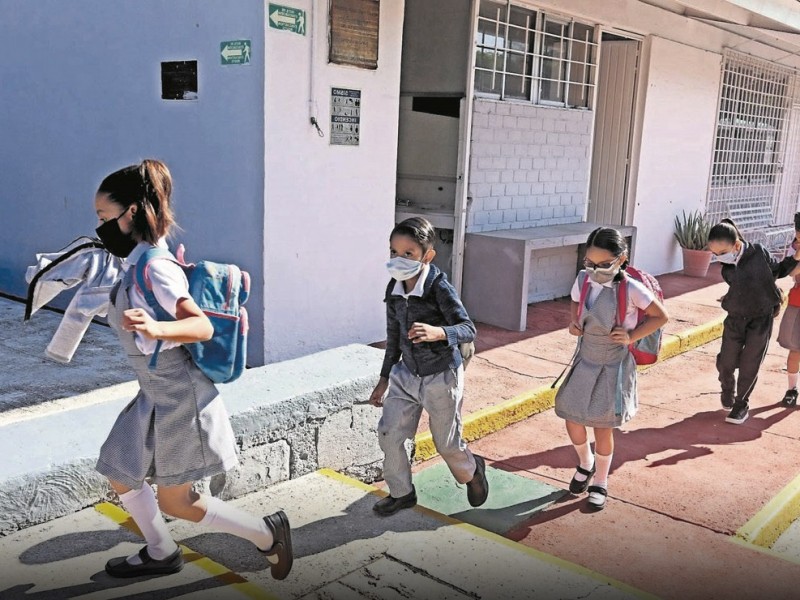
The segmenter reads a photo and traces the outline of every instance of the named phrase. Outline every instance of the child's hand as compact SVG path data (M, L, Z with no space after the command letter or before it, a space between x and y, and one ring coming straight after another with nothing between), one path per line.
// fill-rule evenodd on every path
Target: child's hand
M135 308L124 311L122 322L122 327L124 331L136 331L148 338L157 339L161 333L160 323L156 321L143 309Z
M621 327L615 327L612 331L610 335L611 339L616 342L622 345L628 345L632 342L628 331Z
M412 325L408 333L408 337L414 343L442 341L447 339L446 334L443 328L431 326L427 324L414 322Z
M575 336L579 336L582 335L582 328L580 325L573 321L571 321L568 329L570 334Z
M378 383L371 394L369 400L370 404L376 407L383 407L383 397L386 392L388 388L388 381L385 377L381 377Z

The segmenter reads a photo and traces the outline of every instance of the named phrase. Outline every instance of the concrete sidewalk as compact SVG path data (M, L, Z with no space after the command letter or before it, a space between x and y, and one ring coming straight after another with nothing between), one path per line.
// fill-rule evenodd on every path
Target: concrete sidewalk
M265 558L246 541L181 521L171 523L172 534L183 546L188 565L180 573L164 577L116 580L105 575L102 567L109 558L137 551L142 541L127 529L126 515L116 507L104 505L6 536L0 549L0 599L80 597L95 600L110 598L153 599L179 597L218 599L238 598L387 599L411 598L445 600L485 598L495 600L541 598L629 599L647 597L626 585L423 508L402 511L391 518L380 518L370 510L381 492L332 472L319 472L237 499L234 503L256 514L267 514L282 506L292 520L295 561L292 573L285 581L272 581Z

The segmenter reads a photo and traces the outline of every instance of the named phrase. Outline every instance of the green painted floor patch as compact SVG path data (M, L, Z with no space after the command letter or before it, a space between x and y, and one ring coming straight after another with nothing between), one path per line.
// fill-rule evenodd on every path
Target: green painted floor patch
M473 508L469 505L466 494L466 486L457 484L445 463L441 463L425 469L414 475L414 480L419 504L428 508L489 531L502 535L520 523L531 518L537 513L565 495L567 491L553 486L499 469L487 467L486 474L491 489L486 503L478 508Z

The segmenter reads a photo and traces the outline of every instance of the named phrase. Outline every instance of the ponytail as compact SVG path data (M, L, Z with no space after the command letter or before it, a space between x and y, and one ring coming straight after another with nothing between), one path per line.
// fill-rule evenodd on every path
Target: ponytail
M708 237L708 241L724 241L734 245L738 241L745 242L744 238L734 221L728 218L724 218L710 229Z

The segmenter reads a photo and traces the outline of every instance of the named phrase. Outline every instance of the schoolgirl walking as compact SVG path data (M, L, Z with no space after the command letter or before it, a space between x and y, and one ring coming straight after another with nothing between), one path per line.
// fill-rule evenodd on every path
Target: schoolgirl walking
M607 502L608 479L614 451L614 430L633 418L638 408L636 363L629 349L630 345L663 327L669 318L665 308L648 288L625 275L628 259L628 248L624 237L614 228L597 228L587 238L584 268L578 275L572 289L570 333L580 338L574 362L556 396L555 413L565 420L567 432L578 456L579 463L569 486L570 493L578 494L588 491L588 504L591 509L602 510ZM619 286L627 286L624 316L619 323ZM595 444L594 453L590 447L587 432L588 426L593 429ZM639 309L645 311L646 319L638 323ZM585 284L589 288L582 294Z
M188 282L182 269L170 260L158 260L148 264L148 275L156 301L175 321L159 321L134 281L137 260L153 247L167 248L165 239L175 224L171 204L172 180L166 165L158 160L146 160L110 174L102 181L95 198L95 210L101 223L96 232L109 252L122 258L123 280L112 290L108 318L136 374L141 389L120 414L101 449L96 469L107 477L148 543L135 555L109 560L104 569L113 577L172 574L183 567L182 552L171 536L160 511L247 539L267 555L273 577L280 579L287 577L293 563L289 521L282 510L260 519L214 497L198 494L191 488L194 481L227 471L237 464L235 440L228 416L214 383L200 370L182 344L207 340L213 333L212 325L188 293ZM161 342L156 368L149 368L150 359ZM149 482L158 484L158 501Z
M746 242L732 220L725 219L710 229L708 247L722 264L721 275L730 288L722 300L722 308L728 313L724 321L721 347L716 362L721 388L721 405L730 411L726 418L727 423L742 424L749 417L749 398L756 384L760 368L766 354L775 318L779 312L782 296L774 281L790 274L796 267L800 258L800 250L778 262L761 244Z

